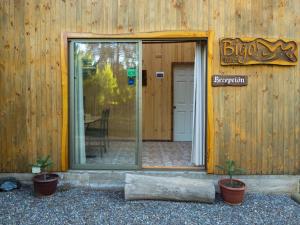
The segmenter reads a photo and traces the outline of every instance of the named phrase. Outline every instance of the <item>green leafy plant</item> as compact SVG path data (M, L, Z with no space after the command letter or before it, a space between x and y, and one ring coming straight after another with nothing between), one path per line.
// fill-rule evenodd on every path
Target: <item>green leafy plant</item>
M36 163L35 163L30 166L39 167L41 168L41 171L45 171L47 169L45 168L50 168L53 164L52 160L50 159L50 155L43 157L37 159Z
M240 184L236 182L235 183L233 179L233 175L235 175L245 173L246 170L245 169L236 167L235 161L233 160L228 159L225 163L225 166L223 166L217 165L216 167L221 170L225 172L224 173L228 175L230 179L229 183L226 183L226 186L233 187L241 186L240 185Z

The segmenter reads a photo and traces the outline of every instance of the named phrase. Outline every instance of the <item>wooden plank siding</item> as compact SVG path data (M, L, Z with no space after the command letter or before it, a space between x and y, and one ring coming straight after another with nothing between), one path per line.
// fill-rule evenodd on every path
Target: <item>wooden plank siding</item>
M68 80L62 80L60 68L68 63L62 61L60 40L63 32L90 32L98 34L116 34L167 31L214 31L213 52L213 74L227 74L248 75L248 87L222 87L212 88L208 82L208 90L212 92L211 101L213 105L208 111L212 117L212 121L208 121L214 142L209 172L215 172L215 165L224 163L227 156L235 160L251 174L300 174L300 65L292 66L261 65L243 66L220 66L219 39L227 37L241 37L284 38L296 41L300 50L300 0L266 0L262 1L222 0L115 0L108 1L88 0L0 0L0 149L0 172L29 172L29 165L39 156L50 154L55 163L53 170L59 171L63 169L61 156L67 158L62 152L69 143L62 143L62 137L67 135L63 129L67 125L63 114L68 107L67 100L62 99ZM168 46L146 50L156 52L169 51ZM151 62L152 64L169 63L168 58ZM168 128L159 134L169 138ZM178 54L185 58L188 54L178 49ZM161 85L161 89L170 87ZM173 61L176 55L172 53ZM163 96L163 91L157 90ZM167 114L169 109L164 109Z

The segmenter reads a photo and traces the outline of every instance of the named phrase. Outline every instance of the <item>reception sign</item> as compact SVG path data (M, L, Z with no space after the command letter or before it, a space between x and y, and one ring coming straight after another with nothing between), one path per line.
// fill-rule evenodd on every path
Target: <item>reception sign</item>
M248 83L248 77L244 75L215 75L213 76L212 77L212 85L213 87L226 86L246 86Z
M240 65L263 64L288 65L296 65L298 60L298 54L297 43L294 41L284 41L280 39L275 41L272 41L261 38L251 39L230 38L220 39L221 65Z

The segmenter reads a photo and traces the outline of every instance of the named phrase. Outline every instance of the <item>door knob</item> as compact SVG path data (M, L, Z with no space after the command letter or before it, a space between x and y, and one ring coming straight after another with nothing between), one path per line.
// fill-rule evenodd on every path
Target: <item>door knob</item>
M176 106L173 106L173 109L176 109Z

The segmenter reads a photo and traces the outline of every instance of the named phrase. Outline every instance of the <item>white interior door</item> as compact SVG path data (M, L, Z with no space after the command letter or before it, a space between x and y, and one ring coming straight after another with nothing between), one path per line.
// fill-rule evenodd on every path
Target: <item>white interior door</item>
M174 83L174 89L173 87L174 92L173 109L173 127L174 125L173 133L174 131L173 138L174 141L192 141L192 133L193 103L194 81L194 65L176 65L174 68L174 75L173 79Z

